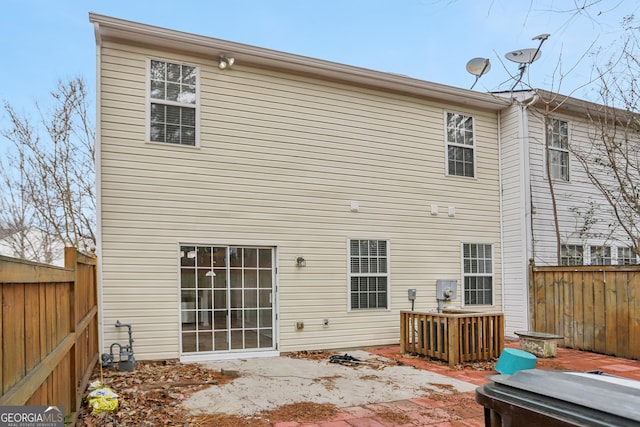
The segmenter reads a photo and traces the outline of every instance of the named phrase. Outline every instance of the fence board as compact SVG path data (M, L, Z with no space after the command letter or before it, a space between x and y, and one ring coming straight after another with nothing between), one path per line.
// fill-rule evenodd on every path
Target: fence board
M617 343L617 352L623 354L629 354L629 287L628 276L626 272L622 272L615 277L617 302L616 321L616 332L618 336Z
M1 282L6 284L13 283L25 284L26 283L61 283L73 281L73 271L58 267L34 263L28 261L16 259L4 256L0 256L0 272Z
M605 325L606 331L605 354L618 354L617 349L617 333L616 328L618 303L617 301L615 276L604 273L603 275L605 284Z
M43 284L39 284L38 289L38 310L33 315L38 317L40 326L40 332L38 336L38 340L39 342L38 346L40 351L39 360L42 360L47 354L47 344L46 335L42 332L46 327L46 288Z
M594 293L594 275L582 272L581 276L582 278L583 300L582 304L583 310L583 343L582 347L586 350L592 351L594 346L594 331L595 327L594 318L594 301L593 297Z
M66 248L65 253L65 269L0 256L0 293L3 301L0 307L0 330L2 341L0 348L0 381L1 385L0 404L13 405L63 405L72 425L75 421L83 393L93 368L98 360L98 339L96 259L81 254L74 249Z
M552 299L554 302L552 311L554 319L552 325L547 326L544 330L564 330L564 314L563 310L564 306L564 287L562 278L559 280L553 280L552 285Z
M26 371L32 370L41 359L40 344L40 318L37 314L39 309L39 284L25 284L25 325L24 329L25 333L25 361Z
M25 374L25 354L24 345L19 345L24 342L24 285L18 284L11 284L4 288L2 298L4 307L3 332L3 342L4 362L3 369L4 373L3 392L9 389L21 379Z
M574 304L573 295L573 287L569 285L571 280L567 275L563 282L563 299L564 303L563 308L563 318L564 330L559 332L565 336L565 341L570 347L574 347L574 333L575 325L572 308ZM540 308L544 310L545 306ZM545 332L549 332L548 328Z
M45 344L46 354L51 353L57 344L57 340L55 328L56 327L55 320L56 301L55 300L55 286L45 286L45 309L44 313L45 319L45 323L44 335L46 346Z
M593 281L594 295L594 315L593 319L594 323L594 336L593 351L600 353L606 353L607 332L606 328L605 297L606 294L605 289L604 274L602 275L594 275Z
M547 311L543 309L546 305L546 299L545 297L546 293L544 277L540 277L540 280L536 280L536 307L535 314L536 324L542 325L542 327L546 327L546 315Z
M629 317L630 321L629 328L629 333L630 339L629 341L630 357L636 359L640 359L640 287L632 285L635 283L640 283L640 272L629 272L630 291L629 292Z
M571 280L574 284L573 289L573 298L574 304L572 304L573 318L573 345L576 347L582 348L584 344L584 329L583 306L583 283L582 279L583 275L582 272L577 271L572 274Z
M640 266L551 266L537 267L532 264L530 268L529 288L531 329L538 332L547 332L562 335L564 339L564 346L636 359L640 358Z

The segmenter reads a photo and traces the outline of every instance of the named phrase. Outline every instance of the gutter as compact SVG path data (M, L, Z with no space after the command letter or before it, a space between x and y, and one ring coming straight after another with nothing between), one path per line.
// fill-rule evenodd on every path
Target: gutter
M524 150L523 154L524 168L524 184L525 211L526 231L527 235L525 241L527 242L525 263L528 267L528 260L533 257L533 239L531 186L530 167L529 144L530 140L528 125L528 109L539 101L540 98L538 94L534 92L533 96L529 98L529 102L524 103L526 99L520 104L523 124L523 138Z
M253 46L119 19L97 14L89 13L89 21L95 24L101 40L147 46L153 48L178 51L204 58L212 62L217 61L221 54L232 55L235 59L236 66L244 64L301 75L310 76L362 87L367 87L416 97L448 102L493 111L501 110L508 105L507 101L489 94L425 81L401 75L377 71Z
M498 111L497 115L498 135L498 155L499 169L498 167L499 175L499 207L500 229L500 239L501 261L501 312L505 313L505 273L504 250L504 233L503 204L502 172L502 154L501 111Z
M533 256L533 229L531 188L529 142L528 109L539 101L539 96L535 91L532 97L523 99L519 104L521 113L521 127L523 134L523 187L522 192L525 211L525 223L523 240L526 244L524 267L525 285L528 289L529 277L529 261ZM528 328L529 326L530 312L529 303L529 292L525 290L525 317Z
M94 22L94 32L96 44L96 123L94 147L95 157L95 176L96 198L96 253L98 257L97 269L98 301L98 335L100 352L105 348L104 343L104 326L103 281L103 261L102 216L101 189L101 82L101 54L102 42L99 22Z

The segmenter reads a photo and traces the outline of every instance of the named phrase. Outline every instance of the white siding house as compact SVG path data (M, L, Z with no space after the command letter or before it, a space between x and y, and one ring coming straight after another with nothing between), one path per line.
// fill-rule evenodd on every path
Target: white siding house
M499 156L499 116L506 103L494 96L384 73L91 14L96 34L98 86L97 177L102 347L126 339L126 332L113 327L116 320L132 324L137 359L180 358L184 360L274 354L284 351L394 344L399 341L399 311L412 308L407 289L417 289L416 310L428 311L436 309L436 279L458 280L458 299L451 304L474 310L500 310L503 304ZM525 203L514 195L508 215L522 216L517 206ZM516 120L506 128L516 136Z
M11 232L4 233L0 238L0 255L63 267L65 266L64 253L65 244L58 237L38 228L33 227L23 231Z
M588 116L603 110L602 106L571 98L559 96L539 90L498 95L515 100L513 104L501 113L501 168L504 240L503 245L505 328L508 336L519 330L528 330L528 260L533 259L536 265L609 264L636 263L636 256L631 254L629 259L618 258L618 254L630 254L631 243L616 225L611 208L602 195L592 184L580 163L572 153L586 151L591 145L590 140L598 130ZM550 140L552 158L550 166L553 179L549 180L546 167L545 142L547 137L554 138ZM562 258L558 263L556 230L554 216L557 216ZM551 194L553 188L556 208L554 212Z

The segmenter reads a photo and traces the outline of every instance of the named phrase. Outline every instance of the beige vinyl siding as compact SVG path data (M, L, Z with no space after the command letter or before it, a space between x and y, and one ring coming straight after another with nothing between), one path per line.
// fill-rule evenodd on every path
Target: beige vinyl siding
M179 357L179 309L178 244L187 243L277 246L278 268L279 351L391 344L399 341L399 310L411 308L406 289L417 288L416 310L435 310L435 279L461 277L460 242L494 244L494 308L501 306L497 123L496 112L475 111L451 105L247 66L238 60L232 69L220 71L212 60L104 42L102 50L102 148L101 153L102 255L106 345L125 338L111 326L117 319L133 324L136 354L141 359ZM145 58L158 58L200 66L200 143L198 148L145 143ZM347 246L349 238L390 240L390 310L348 311ZM475 118L477 178L445 177L444 111L462 112ZM297 268L294 259L301 254L307 259L307 267ZM360 202L360 212L350 212L351 200ZM429 214L432 203L441 208L438 217ZM455 207L456 217L447 217L448 206ZM294 327L299 320L306 324L301 332ZM322 327L322 319L329 319L329 328Z

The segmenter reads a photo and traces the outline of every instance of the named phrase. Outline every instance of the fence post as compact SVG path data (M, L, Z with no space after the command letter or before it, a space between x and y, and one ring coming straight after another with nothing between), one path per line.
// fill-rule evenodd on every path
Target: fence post
M458 332L459 328L459 322L457 316L449 317L445 319L448 329L447 334L447 338L448 342L447 345L448 359L449 366L453 366L457 365L460 361L460 353L459 348L460 348Z
M78 256L76 248L70 247L65 247L64 257L65 259L65 268L73 270L73 284L71 288L70 311L70 331L74 338L73 342L73 346L70 352L70 384L74 387L70 397L72 407L68 409L70 413L77 413L79 409L79 400L77 396L78 380L77 376L78 362L78 351L76 329L78 322L78 303L77 299L79 293L77 289L79 281L78 268Z
M400 328L400 354L405 354L407 335L407 315L406 313L401 311Z
M535 262L533 258L529 258L528 281L528 301L527 308L529 316L529 322L528 329L532 331L536 331L535 310L536 305L535 302Z

